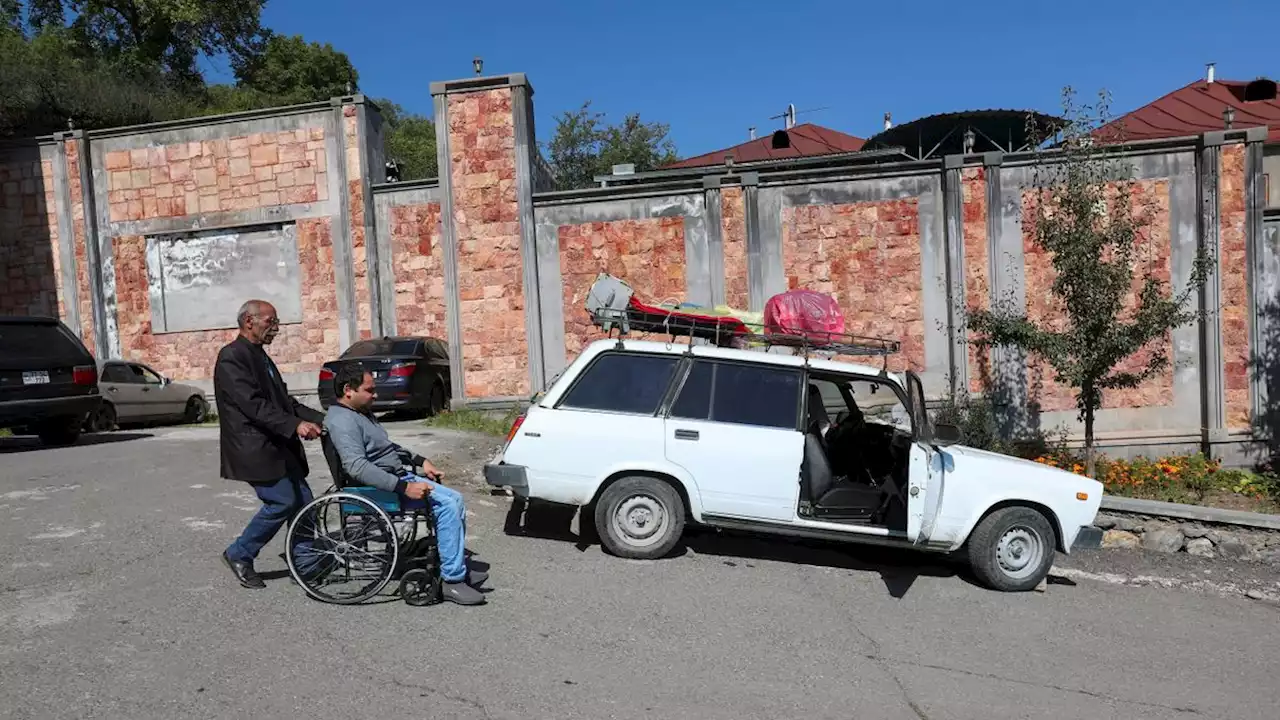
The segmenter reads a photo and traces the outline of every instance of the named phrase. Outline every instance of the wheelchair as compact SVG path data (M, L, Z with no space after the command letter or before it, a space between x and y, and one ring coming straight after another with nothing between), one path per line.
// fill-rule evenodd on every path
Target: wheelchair
M288 524L285 547L287 567L296 582L314 599L333 604L358 604L376 596L393 580L398 580L398 594L406 604L417 606L435 605L444 599L435 518L427 502L404 508L398 494L356 483L343 469L341 460L326 431L321 436L321 447L334 483L326 492L303 507ZM308 548L299 554L298 547Z

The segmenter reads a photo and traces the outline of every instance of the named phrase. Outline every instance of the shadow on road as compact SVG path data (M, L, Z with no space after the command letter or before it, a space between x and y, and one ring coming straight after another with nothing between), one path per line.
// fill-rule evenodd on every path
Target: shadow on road
M898 599L903 598L919 577L958 577L972 584L976 582L944 558L906 550L755 534L687 525L683 540L668 557L679 557L691 551L695 554L723 558L726 565L737 568L739 560L748 567L755 567L748 561L755 560L878 573L890 596ZM517 497L513 501L504 524L504 534L572 543L581 552L599 543L589 512L585 520L579 519L580 532L573 532L573 523L579 508L535 501L529 502Z
M0 454L16 453L63 448L71 448L125 442L152 437L151 433L123 432L84 434L75 443L67 445L46 445L36 436L18 435L0 438Z

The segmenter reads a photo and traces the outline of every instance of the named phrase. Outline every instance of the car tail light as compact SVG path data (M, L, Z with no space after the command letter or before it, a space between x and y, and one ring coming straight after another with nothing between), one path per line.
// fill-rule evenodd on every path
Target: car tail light
M331 370L327 368L322 368L319 373L319 381L331 381L335 377L335 373Z
M394 366L390 369L389 374L392 377L407 377L413 375L417 368L416 364L406 364Z
M96 382L97 374L95 366L78 366L73 368L73 383L77 385L94 385Z
M523 414L515 419L506 437L505 443L509 443L522 425L525 419Z

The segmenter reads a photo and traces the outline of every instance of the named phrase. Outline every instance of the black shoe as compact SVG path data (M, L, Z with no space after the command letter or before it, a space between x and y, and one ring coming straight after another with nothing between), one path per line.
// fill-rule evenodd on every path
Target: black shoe
M457 582L443 582L443 598L448 601L463 605L478 605L486 603L485 597L477 590L464 582L461 581Z
M232 561L224 550L222 558L227 565L232 571L241 585L246 588L257 589L266 588L265 584L254 568L252 562Z

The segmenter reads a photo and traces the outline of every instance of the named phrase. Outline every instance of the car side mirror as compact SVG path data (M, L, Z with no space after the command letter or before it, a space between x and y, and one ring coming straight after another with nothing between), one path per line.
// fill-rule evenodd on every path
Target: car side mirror
M962 442L964 438L963 432L959 426L952 424L935 424L933 429L934 433L934 440L937 445L941 446L958 444Z
M166 376L160 376L160 385L162 388L168 386L172 381Z

